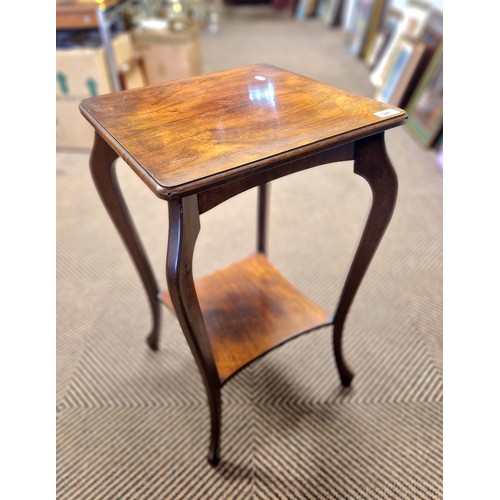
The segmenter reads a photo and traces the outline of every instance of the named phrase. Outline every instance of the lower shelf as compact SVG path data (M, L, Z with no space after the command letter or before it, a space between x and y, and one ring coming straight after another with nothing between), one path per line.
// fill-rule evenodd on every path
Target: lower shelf
M228 267L196 280L195 287L213 352L220 380L223 382L254 360L290 339L304 333L320 327L332 324L332 315L314 303L287 281L270 263L263 254L257 253ZM169 294L167 289L162 295L162 300L172 310Z

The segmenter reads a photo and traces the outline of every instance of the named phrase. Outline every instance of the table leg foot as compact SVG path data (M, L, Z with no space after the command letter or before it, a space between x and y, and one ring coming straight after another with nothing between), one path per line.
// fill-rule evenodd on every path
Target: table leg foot
M372 191L372 206L359 244L344 285L334 317L333 344L334 354L342 385L349 386L353 377L344 360L342 350L342 341L343 327L351 304L392 216L396 202L398 186L397 177L387 154L385 147L384 134L382 133L355 142L354 172L364 178L368 183Z
M209 403L211 419L211 429L210 442L208 456L208 462L215 467L220 461L220 440L221 418L221 406L220 391L214 391L216 392L209 395Z
M218 464L220 460L220 456L218 454L216 455L214 451L213 453L211 449L209 452L208 458L208 462L213 466L216 467Z
M150 265L143 247L135 228L120 190L116 174L115 162L118 156L114 150L96 132L90 159L90 169L94 183L104 205L111 219L122 239L135 265L147 294L151 310L153 326L147 341L148 345L154 350L158 350L158 341L160 326L160 303L157 298L160 293Z
M343 356L342 346L342 342L343 324L337 323L334 322L333 333L333 347L334 355L336 363L342 386L349 387L353 379L354 375L346 363Z
M154 351L158 351L159 349L159 322L153 329L146 339L146 342L149 347Z

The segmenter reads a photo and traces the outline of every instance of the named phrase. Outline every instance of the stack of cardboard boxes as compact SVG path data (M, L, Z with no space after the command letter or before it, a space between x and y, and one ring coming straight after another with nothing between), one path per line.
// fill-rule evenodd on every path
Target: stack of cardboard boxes
M166 29L152 29L143 27L120 33L113 38L112 44L116 67L123 70L122 76L125 90L145 85L197 75L202 72L201 47L199 29L194 25L177 32L173 32ZM78 107L83 98L112 92L113 88L104 47L75 46L66 48L56 48L56 145L58 149L77 149L90 150L93 142L93 129L80 113ZM137 54L142 64L129 64L137 59Z
M56 143L58 148L88 149L92 146L93 138L93 129L83 117L78 108L80 102L85 98L111 92L113 88L106 57L103 47L76 47L56 49ZM126 64L133 58L134 49L131 35L127 31L115 36L112 42L113 51L117 68ZM132 88L142 86L145 82L139 66L135 65L132 71L128 72L126 78L126 88Z
M202 70L202 62L200 33L199 28L193 23L189 24L185 23L182 30L174 31L166 29L157 29L143 25L134 29L132 35L134 46L142 57L147 77L148 84L158 83L163 81L179 79L201 74Z

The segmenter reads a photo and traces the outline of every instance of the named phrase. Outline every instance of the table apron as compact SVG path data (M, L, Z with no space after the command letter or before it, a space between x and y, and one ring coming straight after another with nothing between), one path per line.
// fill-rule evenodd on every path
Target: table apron
M347 144L308 155L304 157L284 162L280 162L273 166L258 171L254 170L250 172L243 173L240 177L236 177L230 180L200 192L198 194L199 213L201 214L208 211L238 194L257 186L263 185L271 181L303 170L330 163L353 160L354 158L354 141Z

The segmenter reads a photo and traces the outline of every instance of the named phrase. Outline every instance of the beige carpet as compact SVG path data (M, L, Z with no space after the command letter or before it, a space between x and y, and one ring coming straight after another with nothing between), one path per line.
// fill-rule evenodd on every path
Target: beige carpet
M201 381L177 321L165 310L163 315L160 352L150 352L144 341L150 327L149 308L138 276L91 183L87 153L57 152L57 478L58 499L123 499L414 498L442 498L442 175L434 163L435 152L422 149L403 127L387 132L388 151L399 177L400 187L396 212L351 309L345 329L345 354L355 376L351 390L342 390L332 357L330 331L326 328L301 337L260 359L228 383L223 390L222 461L216 469L206 462L209 431L208 411ZM368 184L352 173L352 165L347 162L323 166L273 182L271 193L269 256L276 268L324 308L334 308L371 202ZM203 37L205 72L256 62L269 62L368 96L372 94L367 68L344 51L342 33L315 22L298 23L265 10L233 9L223 20L220 31ZM202 216L202 228L195 254L195 274L203 276L254 251L256 192L250 190ZM159 281L165 284L166 206L120 161L118 169L123 190Z

